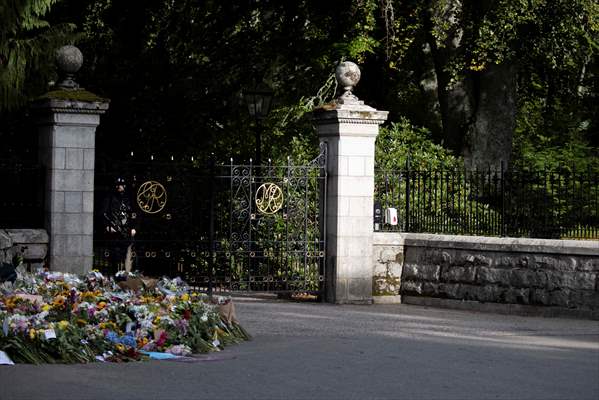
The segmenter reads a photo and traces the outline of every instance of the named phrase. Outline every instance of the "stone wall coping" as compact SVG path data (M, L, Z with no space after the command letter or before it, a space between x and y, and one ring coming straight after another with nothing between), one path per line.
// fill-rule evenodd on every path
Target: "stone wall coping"
M353 106L349 107L344 105L339 105L334 103L332 104L323 106L315 110L313 114L313 120L316 124L321 125L342 123L351 124L374 124L379 125L385 122L388 116L388 111L380 111L367 106Z
M17 244L49 244L49 237L47 231L44 229L3 229L2 231L11 239L12 243Z
M103 114L109 109L109 103L107 100L103 101L86 101L71 99L62 99L50 98L36 101L32 106L33 109L41 111L44 110L49 110L56 113L70 113L93 114Z
M404 246L404 233L396 232L374 232L373 237L373 246Z
M374 232L373 241L374 246L394 245L398 246L427 247L469 250L473 249L487 251L533 253L599 256L599 241L541 239L519 238L505 237L501 238L497 237L453 235L420 234L416 233L385 232Z

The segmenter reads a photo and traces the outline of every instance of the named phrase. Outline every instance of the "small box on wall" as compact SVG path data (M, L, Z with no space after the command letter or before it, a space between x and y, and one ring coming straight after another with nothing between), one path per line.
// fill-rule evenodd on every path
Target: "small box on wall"
M389 224L394 226L398 224L397 208L386 208L385 213L385 223Z

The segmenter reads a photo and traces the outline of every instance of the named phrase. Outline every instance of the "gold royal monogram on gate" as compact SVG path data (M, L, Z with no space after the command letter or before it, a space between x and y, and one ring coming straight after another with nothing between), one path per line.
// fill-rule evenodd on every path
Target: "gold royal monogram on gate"
M164 209L167 199L167 192L163 185L156 181L149 180L143 183L139 188L137 194L137 202L141 210L150 214L154 214L159 212Z
M280 210L283 204L283 192L280 187L273 183L265 183L260 186L256 192L255 201L258 211L264 214L273 214Z

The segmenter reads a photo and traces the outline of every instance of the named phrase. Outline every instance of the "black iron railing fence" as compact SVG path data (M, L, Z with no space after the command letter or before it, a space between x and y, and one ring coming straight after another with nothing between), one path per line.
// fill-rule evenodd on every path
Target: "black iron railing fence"
M44 226L44 203L45 171L43 167L36 163L14 159L0 159L0 228L40 228Z
M447 234L568 239L599 239L599 175L591 170L579 171L564 168L553 170L500 169L472 170L446 168L430 169L412 169L408 163L404 169L393 171L377 170L375 176L375 230ZM388 217L393 215L394 208L397 214L397 225L391 225Z

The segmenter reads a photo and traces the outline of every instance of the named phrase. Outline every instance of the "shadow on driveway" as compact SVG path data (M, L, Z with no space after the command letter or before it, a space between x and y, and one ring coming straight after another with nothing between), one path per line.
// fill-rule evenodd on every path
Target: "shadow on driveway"
M0 367L0 399L63 399L67 398L110 399L383 399L599 399L599 321L593 321L511 316L439 309L405 305L342 306L243 299L237 299L238 315L242 324L254 337L252 341L227 348L224 352L200 356L197 362L152 362L121 364L56 365Z

